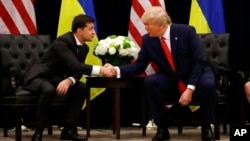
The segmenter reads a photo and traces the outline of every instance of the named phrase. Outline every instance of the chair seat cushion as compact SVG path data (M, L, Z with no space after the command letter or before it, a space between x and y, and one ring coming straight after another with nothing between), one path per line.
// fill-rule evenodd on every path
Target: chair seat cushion
M5 106L30 106L34 105L33 106L38 104L39 95L36 95L31 91L24 89L20 86L16 88L16 95L10 96L6 96L2 97L2 104ZM61 96L55 96L52 101L51 104L54 105L66 105L68 100L69 100L69 96L65 95L63 96L59 95Z

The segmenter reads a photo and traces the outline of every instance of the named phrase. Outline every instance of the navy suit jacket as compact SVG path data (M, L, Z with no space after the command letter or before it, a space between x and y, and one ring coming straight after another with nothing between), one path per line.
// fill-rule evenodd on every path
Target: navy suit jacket
M147 34L143 36L142 41L142 46L137 59L133 64L126 65L124 66L120 66L121 77L132 76L137 75L143 72L152 60L158 67L158 73L163 73L170 76L174 76L186 83L192 85L196 85L198 80L203 73L213 73L210 68L209 71L204 71L208 66L205 56L204 52L204 48L201 43L200 39L195 30L194 27L182 24L172 24L170 27L170 34L171 50L174 61L176 72L173 72L166 58L163 50L161 44L159 37L151 37Z

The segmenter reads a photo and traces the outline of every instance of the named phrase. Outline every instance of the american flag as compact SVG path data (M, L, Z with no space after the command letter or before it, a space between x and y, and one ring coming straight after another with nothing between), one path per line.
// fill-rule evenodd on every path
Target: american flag
M136 43L138 47L141 47L142 45L142 37L146 32L146 31L142 22L140 19L146 9L152 6L162 6L165 10L165 4L164 0L132 0L131 12L130 13L129 27L128 36ZM145 71L145 75L149 75L155 73L155 72L157 68L154 64L155 63L151 63L147 68Z
M36 22L34 6L34 0L0 0L0 34L36 34L37 32L36 26Z

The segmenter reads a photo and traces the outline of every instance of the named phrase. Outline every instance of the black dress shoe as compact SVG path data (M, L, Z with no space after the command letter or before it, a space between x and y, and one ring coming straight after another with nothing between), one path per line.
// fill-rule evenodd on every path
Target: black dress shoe
M88 138L80 136L77 132L77 130L71 129L69 130L64 130L62 131L60 139L62 140L66 140L79 141L87 141L88 139Z
M157 128L157 132L155 136L153 137L152 141L165 141L170 139L170 135L168 129L164 128Z
M42 136L43 132L41 131L35 131L35 132L32 138L32 141L42 141Z
M207 129L202 129L202 134L201 135L202 141L215 141L215 138L211 128Z

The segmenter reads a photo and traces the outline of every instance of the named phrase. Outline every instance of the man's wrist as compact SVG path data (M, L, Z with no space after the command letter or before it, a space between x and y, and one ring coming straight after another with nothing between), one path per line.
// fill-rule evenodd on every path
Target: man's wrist
M73 77L68 77L67 80L68 78L71 82L71 85L73 85L77 82L76 81Z
M193 90L194 91L195 90L195 86L193 85L187 85L187 88Z
M91 75L97 75L101 74L101 67L103 66L93 66L92 70Z
M118 66L115 66L116 72L117 72L116 75L117 78L121 78L120 70Z

